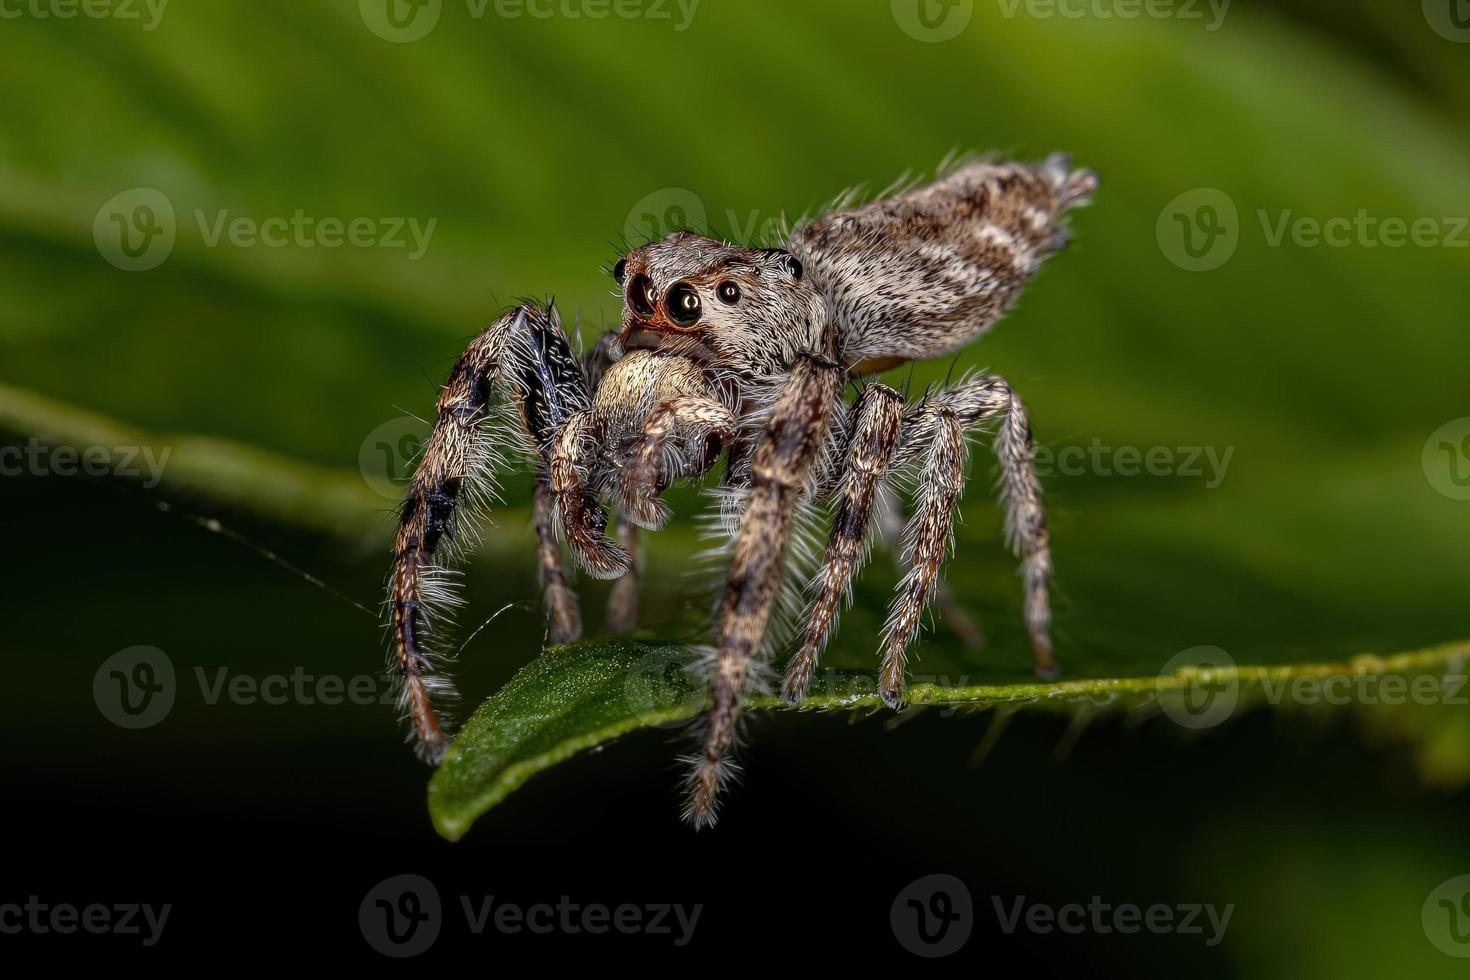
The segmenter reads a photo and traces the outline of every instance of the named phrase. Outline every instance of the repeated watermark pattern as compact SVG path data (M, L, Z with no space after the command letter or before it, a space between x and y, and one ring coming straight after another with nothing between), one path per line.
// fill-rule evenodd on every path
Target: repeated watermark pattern
M0 903L0 935L69 935L79 933L136 937L144 947L153 947L159 942L172 910L172 904L153 905L146 903L91 903L80 906L66 902L51 903L31 894L24 903L10 902Z
M142 31L151 32L159 27L170 0L0 0L0 20L71 20L79 18L94 20L110 20L141 25Z
M1201 24L1205 31L1212 33L1222 28L1233 0L990 0L1002 19L1026 18L1039 21L1089 19L1103 21L1169 20ZM904 33L916 40L927 43L942 43L959 37L971 25L976 9L976 0L890 0L890 11L895 22Z
M1095 436L1088 445L1037 446L1034 451L1034 463L1038 476L1045 478L1050 476L1077 477L1088 475L1131 478L1140 476L1203 479L1206 489L1216 489L1222 484L1234 455L1236 447L1194 446L1109 446Z
M1470 247L1470 216L1401 216L1376 214L1363 207L1351 214L1322 217L1298 214L1292 209L1257 208L1255 214L1263 243L1270 248L1334 248L1395 249L1408 247L1457 249ZM1195 188L1174 197L1161 211L1156 222L1156 239L1164 257L1186 271L1212 271L1225 265L1234 255L1244 231L1236 203L1223 189Z
M206 706L275 707L290 705L306 707L369 706L392 706L397 703L398 689L397 680L386 672L346 676L311 672L299 664L288 673L257 674L238 671L226 666L194 666L189 676L200 702ZM93 677L93 698L101 714L116 726L132 730L151 728L167 719L184 688L179 682L172 660L160 649L149 646L133 646L111 655L98 668Z
M692 24L701 0L463 0L466 15L473 21L482 21L490 17L505 21L531 20L542 21L555 19L600 21L608 19L639 20L668 23L676 33L687 31ZM364 23L373 34L391 43L410 43L427 37L440 23L444 10L444 0L359 0L359 12Z
M915 880L898 893L890 906L890 924L896 940L909 952L925 958L939 958L953 954L963 947L970 937L974 924L974 907L970 892L962 880L950 874L933 874Z
M1217 946L1224 938L1235 909L1234 903L1221 906L1210 903L1155 903L1144 906L1129 902L1113 903L1098 895L1091 896L1087 903L1074 902L1056 905L1028 900L1025 895L1003 898L997 895L990 898L1000 928L1008 935L1020 931L1043 935L1058 933L1066 934L1127 935L1139 934L1200 936L1207 947Z
M683 187L664 187L647 194L630 208L623 229L625 241L634 246L660 240L677 231L703 232L711 229L710 212L701 197L693 191ZM736 241L755 244L779 244L785 237L788 223L783 215L770 215L758 209L749 209L743 212L727 207L722 214L729 237Z
M403 498L424 445L431 431L429 423L415 417L406 415L388 421L372 430L361 443L358 458L360 472L369 488L386 500L400 502Z
M341 248L402 250L409 261L417 261L426 255L438 223L437 217L316 216L298 208L288 215L257 216L236 214L229 209L194 209L192 225L203 248L336 249ZM138 272L155 269L171 256L181 230L172 201L156 188L140 187L122 191L99 207L93 226L94 243L104 259L123 271Z
M1088 901L1053 904L1031 900L1025 895L1006 896L990 895L990 905L1000 930L1008 935L1023 931L1039 935L1088 933L1098 935L1168 934L1200 937L1207 947L1215 947L1224 939L1235 910L1234 904L1190 903L1152 903L1110 902L1100 895L1092 895ZM963 947L973 931L976 915L970 890L962 880L949 874L932 874L913 881L897 894L890 908L890 926L899 944L919 957L936 958L952 955Z
M1434 947L1446 955L1457 958L1470 958L1470 873L1445 880L1428 895L1421 909L1421 923L1426 936Z
M1075 20L1083 19L1132 21L1141 19L1178 21L1186 23L1200 22L1206 32L1214 33L1222 27L1233 0L995 0L1002 16L1008 19L1023 16L1038 20L1060 19Z
M929 43L940 43L954 39L964 32L972 20L975 10L975 0L890 0L890 9L895 22L903 32L918 41Z
M489 933L508 935L645 935L665 938L678 948L691 942L704 908L703 904L655 903L623 903L613 906L597 902L583 903L563 894L556 902L520 903L492 895L458 895L456 904L462 916L465 930L476 937ZM419 955L433 946L446 924L445 906L434 883L421 875L405 874L384 879L367 892L359 905L358 920L363 937L370 947L388 957L403 958Z
M1422 9L1426 20L1432 29L1443 38L1458 43L1470 43L1470 4L1463 0L1422 0Z
M1447 422L1432 433L1422 449L1421 462L1424 474L1431 487L1447 498L1463 501L1470 500L1470 417L1462 417Z
M1449 661L1442 672L1410 674L1383 671L1383 663L1370 655L1357 658L1347 671L1293 673L1251 672L1251 681L1259 686L1260 699L1273 706L1315 707L1382 706L1470 706L1470 677L1464 657ZM1242 701L1241 672L1232 656L1217 646L1196 646L1172 656L1161 671L1155 702L1164 715L1183 728L1201 730L1218 726L1234 714Z
M88 446L54 445L32 437L23 445L0 446L0 477L37 476L68 477L82 475L93 477L114 476L138 480L144 488L152 489L159 484L172 451L171 446Z

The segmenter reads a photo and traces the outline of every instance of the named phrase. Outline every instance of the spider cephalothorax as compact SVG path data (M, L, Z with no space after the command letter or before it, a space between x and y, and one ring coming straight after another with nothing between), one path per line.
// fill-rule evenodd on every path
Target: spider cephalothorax
M450 375L400 519L389 598L404 708L423 756L436 762L448 742L436 700L452 689L434 669L427 639L435 609L454 600L437 551L464 537L460 515L486 502L506 444L519 448L537 472L533 512L551 640L564 643L580 635L580 618L564 567L560 538L589 575L617 579L609 601L608 627L625 631L636 619L636 529L658 529L669 516L660 494L676 480L703 475L725 456L722 501L732 508L730 566L716 616L716 652L709 678L714 697L691 773L687 814L696 825L712 824L753 662L773 649L772 624L798 512L826 500L834 513L821 568L809 584L804 626L786 668L782 697L799 704L867 552L871 524L903 524L901 561L905 569L885 628L879 691L893 708L902 702L906 656L929 602L939 600L952 624L968 623L938 576L952 543L956 503L965 481L969 434L991 424L1009 543L1021 557L1025 616L1037 673L1056 671L1049 634L1050 552L1026 409L1002 377L978 374L909 405L895 389L871 382L849 403L841 397L851 378L903 362L946 354L970 342L1003 315L1042 260L1065 244L1064 213L1088 200L1097 178L1057 155L1036 166L980 162L955 167L931 183L854 208L837 210L796 228L782 249L747 248L682 231L629 252L612 270L624 301L621 324L582 358L575 356L553 309L529 302L505 314L469 346ZM915 487L907 522L892 497L899 485Z
M826 310L820 294L804 279L802 262L783 249L759 249L729 245L682 231L662 241L637 248L614 267L615 277L624 291L624 313L619 338L626 351L645 347L685 352L707 364L748 375L780 371L800 353L822 350L830 340Z

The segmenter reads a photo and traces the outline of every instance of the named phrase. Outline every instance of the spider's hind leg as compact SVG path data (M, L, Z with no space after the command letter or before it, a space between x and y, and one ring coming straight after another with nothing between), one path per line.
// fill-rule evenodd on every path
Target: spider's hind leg
M978 618L963 606L947 580L942 577L936 582L933 601L939 614L939 620L948 631L969 649L982 649L986 642L983 628ZM907 520L901 500L896 494L883 494L874 502L875 522L879 529L879 539L889 551L901 574L906 570L903 564L902 541Z
M940 567L952 547L956 503L965 483L966 432L998 418L993 449L1001 467L1000 494L1005 507L1007 540L1021 559L1025 620L1032 647L1033 667L1038 676L1051 677L1058 671L1049 634L1050 610L1048 591L1052 567L1040 484L1034 470L1034 451L1029 420L1023 404L1003 378L989 374L958 384L919 403L906 416L901 443L894 461L895 468L922 460L918 508L906 527L904 557L909 566L886 625L880 693L892 707L901 702L907 648L918 634L924 609L935 595Z

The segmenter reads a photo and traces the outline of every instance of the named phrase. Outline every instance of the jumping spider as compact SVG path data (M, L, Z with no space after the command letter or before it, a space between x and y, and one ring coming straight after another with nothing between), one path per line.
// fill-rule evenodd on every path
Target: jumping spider
M953 539L956 501L964 486L969 434L993 421L1008 542L1021 559L1025 615L1037 674L1054 676L1048 591L1052 565L1029 424L1022 402L1001 376L978 374L908 405L893 387L868 382L851 403L842 398L850 380L904 363L952 353L978 337L1009 309L1042 260L1066 244L1064 214L1089 200L1097 178L1058 154L1037 165L972 161L952 168L931 183L804 222L779 249L740 247L684 231L632 250L611 270L624 299L620 329L607 333L583 359L575 356L553 307L529 302L505 314L473 341L455 365L438 401L438 414L401 511L389 597L402 704L422 756L437 762L449 739L437 703L454 692L425 645L433 609L456 601L447 570L434 559L439 546L470 537L455 514L488 502L506 445L522 450L535 467L534 522L551 641L568 642L580 634L580 616L563 567L558 529L579 565L595 578L618 579L609 602L609 626L630 629L636 612L635 529L658 530L669 516L660 494L677 479L704 475L723 454L722 501L733 554L715 625L718 636L702 748L693 759L685 816L698 827L714 823L753 659L769 653L768 625L779 602L789 543L801 509L829 499L835 512L821 570L812 581L800 644L787 666L781 694L793 706L802 700L859 567L888 483L907 477L916 488L901 555L906 568L885 627L879 691L888 706L900 706L907 648L915 638ZM617 542L608 539L606 502L614 516Z

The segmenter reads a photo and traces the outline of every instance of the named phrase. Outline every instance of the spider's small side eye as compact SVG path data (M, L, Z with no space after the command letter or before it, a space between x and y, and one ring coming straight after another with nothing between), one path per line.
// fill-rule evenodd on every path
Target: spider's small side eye
M785 263L787 270L793 278L799 281L802 277L803 273L803 267L801 262L793 256L788 254L785 259Z
M670 289L668 296L668 314L671 320L680 326L692 326L699 321L701 314L701 300L691 284L680 282Z
M657 297L650 279L645 275L638 275L632 280L627 291L627 301L636 313L644 317L651 317L654 313L654 309Z
M725 281L720 283L717 289L717 295L720 301L728 305L732 305L738 302L741 298L741 291L738 285L731 281Z
M617 284L621 286L623 284L626 274L626 259L620 259L614 266L612 274Z

